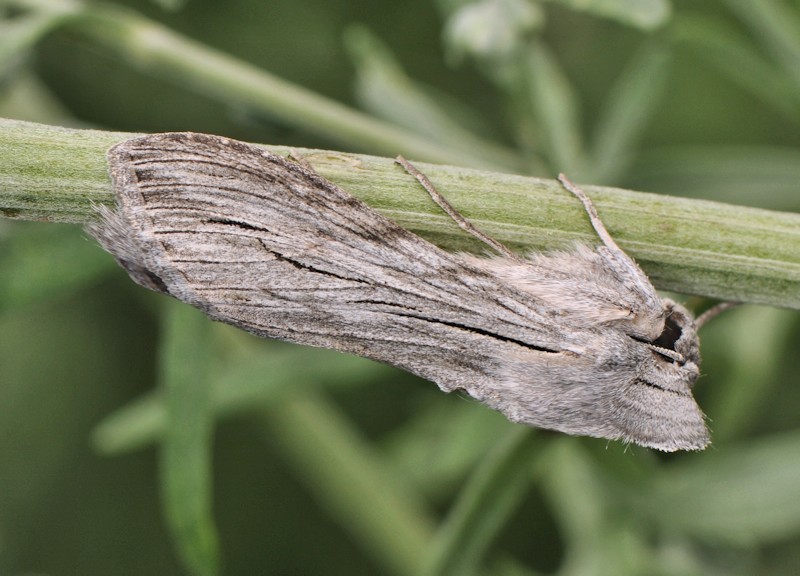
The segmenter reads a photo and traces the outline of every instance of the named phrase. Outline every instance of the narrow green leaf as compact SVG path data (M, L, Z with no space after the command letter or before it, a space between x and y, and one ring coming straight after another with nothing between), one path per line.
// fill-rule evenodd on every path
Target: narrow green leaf
M704 327L702 337L712 348L704 347L704 358L715 351L725 366L715 366L715 381L725 385L709 388L706 384L703 391L705 412L713 415L713 420L709 423L715 443L729 445L731 439L746 436L757 423L770 416L763 410L779 383L778 378L783 366L782 359L792 354L793 344L791 332L797 321L796 313L772 308L745 306L722 315Z
M523 49L529 37L544 24L544 14L539 4L528 0L479 0L466 3L450 13L443 31L444 42L450 60L457 63L466 56L470 56L482 64L489 66L501 65L516 53Z
M687 458L670 466L654 479L639 505L639 509L648 512L654 522L671 531L711 541L743 546L775 542L796 535L800 526L800 433L795 431L740 445L734 450L722 452L706 451L699 457Z
M578 443L566 438L561 438L553 442L537 465L542 476L542 486L559 526L562 537L576 548L568 554L581 554L581 549L590 549L601 536L607 513L607 507L611 505L602 485L602 472L590 459L585 448Z
M97 452L105 456L114 456L123 454L146 447L162 439L165 431L167 414L163 399L163 393L159 391L149 393L129 402L103 419L93 430L91 441L94 448Z
M167 425L160 453L163 509L179 555L188 571L194 576L213 576L219 573L219 547L212 509L212 467L211 458L214 417L211 402L210 372L212 352L211 323L201 312L183 304L172 303L167 308L160 362L160 380L166 396Z
M351 26L345 37L347 47L356 67L356 93L363 106L373 114L450 147L463 150L471 156L482 156L487 162L500 166L523 166L516 153L480 137L465 128L463 123L455 119L451 111L458 109L464 111L460 116L478 117L474 112L470 114L463 105L450 98L449 108L444 107L404 72L385 44L367 29L361 26Z
M211 403L216 419L225 418L259 409L278 401L283 394L318 388L339 388L357 386L379 381L382 376L391 373L394 369L368 360L331 351L315 349L273 342L260 342L233 329L216 325L216 333L228 330L236 333L237 354L215 364L212 376ZM154 391L131 402L111 414L96 427L93 433L93 444L98 451L106 455L117 455L141 448L161 439L166 430L167 415L163 391Z
M800 92L789 76L783 74L777 66L763 58L758 52L757 47L739 31L719 19L696 14L678 17L671 28L672 35L679 44L685 45L694 57L701 59L717 69L733 82L781 114L796 122L800 121Z
M626 170L639 139L647 127L650 118L657 109L669 74L670 54L661 43L651 43L641 48L616 82L609 93L596 130L591 154L589 171L593 181L605 183L616 181Z
M579 112L576 93L556 60L547 47L538 42L532 43L527 55L527 81L531 103L540 132L541 145L552 166L556 166L573 177L580 178L583 173L584 153L582 138L580 131Z
M507 432L510 422L500 414L476 403L464 402L459 399L453 402L432 402L421 407L415 416L381 443L387 459L400 477L417 491L431 499L446 498L456 484L469 473L500 436Z
M47 10L39 12L34 12L11 19L4 20L0 19L0 78L7 74L10 68L28 53L45 35L64 21L65 13L60 10Z
M648 561L646 547L641 535L635 533L617 518L613 511L616 506L615 495L602 470L590 457L588 452L577 439L559 438L551 444L537 464L537 468L542 477L542 486L566 547L562 564L558 572L558 576L636 576L653 572L644 568Z
M513 513L515 506L521 501L531 481L535 454L531 440L533 432L530 428L516 426L510 428L474 472L436 535L428 552L422 574L429 576L465 576L473 574L480 574L484 556L497 535Z
M597 16L614 20L627 25L647 30L651 30L665 24L669 19L672 8L669 0L546 0L551 2L560 4L577 11L582 11Z
M782 67L785 74L794 81L796 87L800 88L800 10L781 0L723 0L725 4L738 15L741 20L753 30L766 50L770 52L777 63Z
M278 446L298 472L297 477L308 485L320 502L332 515L386 571L401 576L419 576L423 552L433 535L433 524L422 502L395 478L381 458L333 405L318 394L308 392L304 394L287 395L282 403L264 412L264 432L270 442Z
M4 117L56 124L62 123L71 115L65 105L30 65L20 68L9 80L0 91L0 117Z
M800 176L800 151L796 148L772 146L688 146L655 149L641 155L627 177L627 181L643 189L659 190L663 193L689 197L700 197L710 200L774 210L793 211L800 209L800 197L797 193Z
M153 3L159 6L166 11L175 12L179 11L185 7L189 2L189 0L152 0Z
M382 151L393 156L400 153L413 158L498 169L502 168L479 156L471 156L463 151L442 145L401 127L382 121L299 86L179 34L120 6L96 3L79 17L68 21L68 29L86 38L99 49L104 49L141 71L217 99L229 106L240 106L257 114L263 114L352 148Z
M82 230L74 226L56 225L17 226L7 237L0 237L0 314L42 302L79 289L115 267L113 258L100 253Z

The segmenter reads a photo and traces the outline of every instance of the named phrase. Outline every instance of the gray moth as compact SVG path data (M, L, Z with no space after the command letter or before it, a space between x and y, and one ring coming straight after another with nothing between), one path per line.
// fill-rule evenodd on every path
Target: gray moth
M700 361L696 321L682 305L660 297L641 268L612 241L587 195L564 178L563 184L582 201L603 244L595 248L580 244L571 250L519 256L477 230L459 215L408 162L397 159L462 226L501 253L496 257L448 253L396 224L303 165L248 144L221 137L191 133L165 133L135 138L111 147L108 154L117 208L100 208L100 218L88 230L138 284L195 306L212 318L261 336L348 352L397 366L436 383L445 392L461 390L516 422L570 434L621 440L666 451L702 449L710 442L703 415L691 394Z

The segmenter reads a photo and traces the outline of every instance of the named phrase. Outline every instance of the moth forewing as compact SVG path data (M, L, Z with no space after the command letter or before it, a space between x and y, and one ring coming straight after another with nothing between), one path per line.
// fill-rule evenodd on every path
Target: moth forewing
M117 210L101 212L99 221L88 229L138 283L196 306L213 318L262 336L351 352L403 368L437 383L444 391L463 390L518 422L574 434L620 439L663 450L700 449L709 442L702 414L690 394L699 361L696 332L688 311L660 299L644 273L610 238L587 196L578 193L604 245L594 250L583 246L572 251L519 257L470 225L450 206L461 226L504 254L502 258L481 258L448 253L393 223L309 169L251 145L216 136L170 132L135 138L114 146L108 155L117 203ZM666 337L665 324L678 333Z

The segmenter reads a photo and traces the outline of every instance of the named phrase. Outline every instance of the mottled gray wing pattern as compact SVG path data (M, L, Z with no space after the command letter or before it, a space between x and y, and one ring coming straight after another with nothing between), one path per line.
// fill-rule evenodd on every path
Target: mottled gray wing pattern
M466 379L481 380L489 368L514 349L561 352L561 337L524 293L497 283L497 279L387 220L355 198L296 163L241 142L197 134L177 133L142 137L117 145L109 153L112 174L119 192L120 214L126 229L135 230L137 249L134 258L144 282L198 307L216 319L232 323L258 335L346 351L394 364L431 379L450 391Z

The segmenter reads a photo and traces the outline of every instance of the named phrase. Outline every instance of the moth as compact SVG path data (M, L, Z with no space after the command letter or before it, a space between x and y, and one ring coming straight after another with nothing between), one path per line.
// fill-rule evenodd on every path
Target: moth
M615 244L586 194L564 178L561 182L581 201L602 243L598 248L578 244L573 250L519 256L466 222L410 163L397 158L459 225L499 253L494 257L449 253L401 227L303 165L248 144L221 137L191 133L165 133L135 138L116 145L107 152L116 199L116 209L99 208L100 218L87 229L138 284L195 306L212 318L261 336L352 353L399 367L436 383L444 392L462 391L516 422L570 434L621 440L665 451L704 449L710 440L704 417L692 395L700 360L696 321L682 305L660 297L639 266Z

